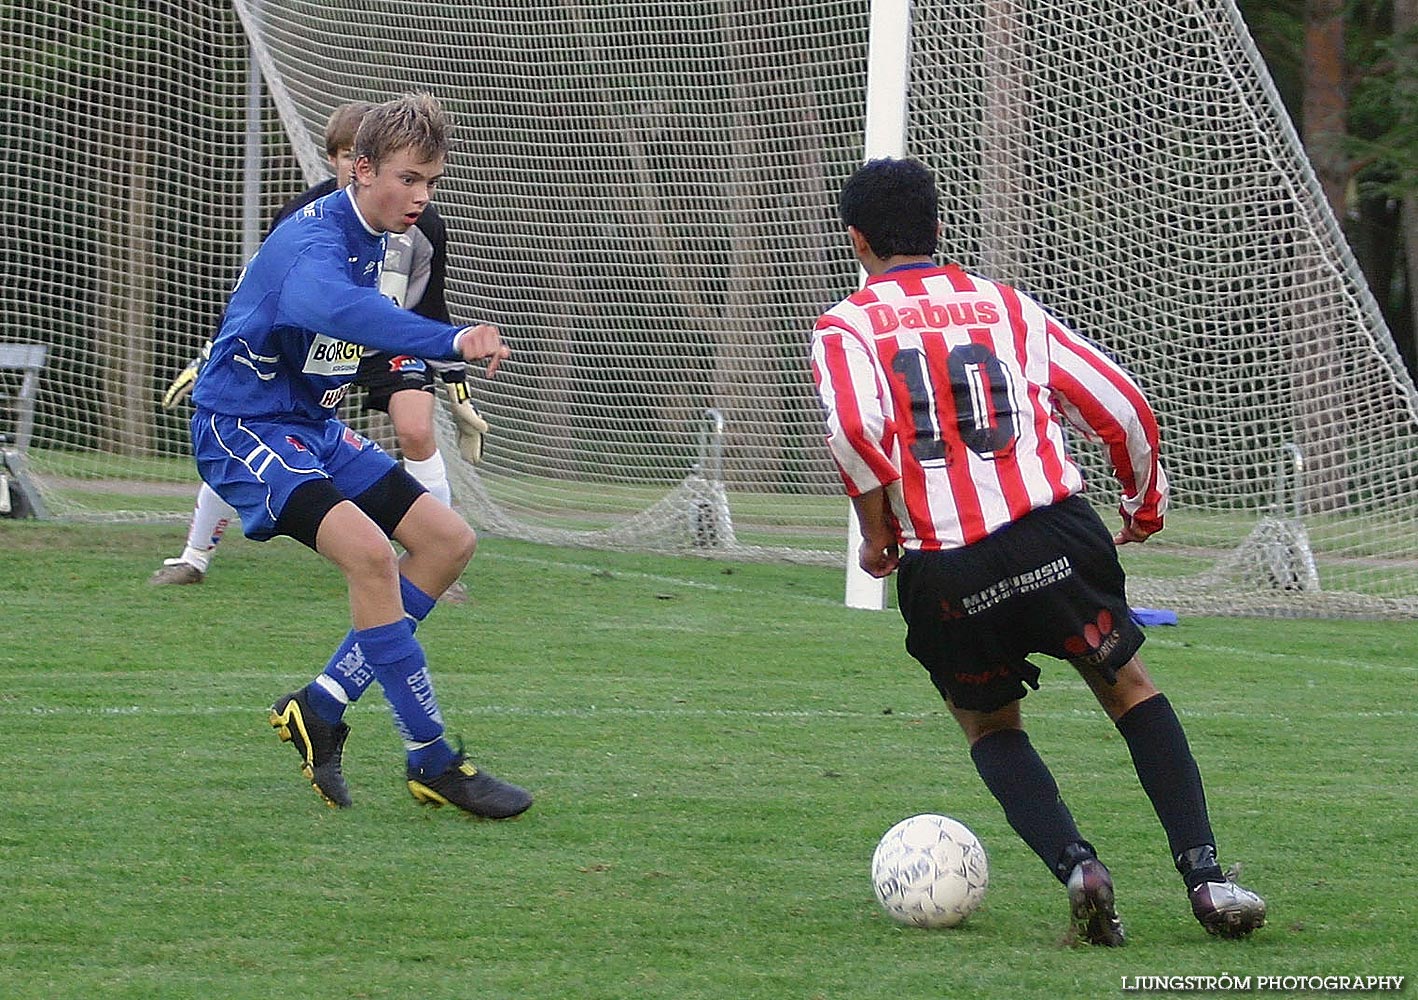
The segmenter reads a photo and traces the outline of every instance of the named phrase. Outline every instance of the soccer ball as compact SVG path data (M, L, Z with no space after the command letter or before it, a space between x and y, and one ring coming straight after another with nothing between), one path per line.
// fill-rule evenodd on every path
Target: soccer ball
M961 823L944 815L922 814L907 818L892 826L879 841L872 858L872 879L876 898L891 918L903 924L929 928L952 927L961 923L981 904L988 885L988 861L983 847L973 833Z

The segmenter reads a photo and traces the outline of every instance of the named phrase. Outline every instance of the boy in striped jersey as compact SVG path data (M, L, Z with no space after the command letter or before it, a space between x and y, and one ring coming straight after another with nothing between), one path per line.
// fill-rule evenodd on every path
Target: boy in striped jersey
M859 167L842 190L838 209L867 278L866 286L821 316L812 339L812 368L825 409L829 447L860 521L862 569L880 579L898 570L898 596L910 654L922 663L966 734L977 769L1014 829L1067 888L1077 933L1088 943L1115 946L1124 942L1109 872L1080 833L1051 773L1022 729L1020 701L1041 673L1026 657L1038 651L1068 661L1077 669L1128 744L1139 779L1156 810L1197 918L1210 933L1241 938L1265 923L1265 901L1221 872L1200 776L1181 724L1137 657L1144 636L1131 619L1116 545L1142 542L1162 528L1169 487L1158 459L1158 428L1152 410L1135 382L1096 346L1075 334L1022 292L933 260L940 233L935 179L920 163L906 159L879 159ZM1121 528L1113 537L1084 497L1082 474L1069 455L1059 417L1105 445L1122 489Z

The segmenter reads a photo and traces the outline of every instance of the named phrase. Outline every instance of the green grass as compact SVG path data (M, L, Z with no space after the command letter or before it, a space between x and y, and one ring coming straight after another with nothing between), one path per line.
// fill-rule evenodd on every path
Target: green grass
M78 479L146 481L155 482L181 482L195 479L195 470L191 456L185 453L173 456L144 455L140 456L115 454L107 451L88 451L33 448L26 453L31 470L39 474L68 476Z
M1182 715L1203 770L1222 851L1270 901L1272 922L1249 942L1210 940L1192 921L1155 819L1133 776L1125 747L1066 666L1045 660L1044 689L1025 700L1026 719L1083 828L1114 871L1131 944L1119 951L1063 947L1064 894L1011 830L975 775L962 740L922 672L903 654L899 616L843 609L840 571L560 550L486 539L467 577L474 603L439 609L421 628L449 726L484 766L534 789L539 802L521 819L499 825L418 807L401 784L401 751L377 692L353 709L346 765L356 808L325 810L265 722L265 706L315 673L348 625L342 586L335 571L295 543L228 541L204 587L150 589L144 577L181 544L181 527L82 527L0 522L0 994L8 998L361 997L752 998L1079 997L1116 995L1125 975L1418 974L1418 856L1412 826L1418 791L1418 623L1193 619L1151 633L1144 656ZM866 872L874 842L896 820L918 811L943 811L968 823L990 852L992 884L984 906L958 931L897 928L875 906Z

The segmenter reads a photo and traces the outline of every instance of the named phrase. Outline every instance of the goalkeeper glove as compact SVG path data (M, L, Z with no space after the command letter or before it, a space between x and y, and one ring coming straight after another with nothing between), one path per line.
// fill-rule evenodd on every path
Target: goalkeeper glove
M210 356L212 342L208 340L199 353L179 374L168 387L162 397L161 404L164 409L172 409L183 399L190 394L197 378Z
M489 425L470 400L465 381L451 381L444 384L448 397L450 412L455 424L459 451L464 460L476 464L482 460L484 437L489 431Z

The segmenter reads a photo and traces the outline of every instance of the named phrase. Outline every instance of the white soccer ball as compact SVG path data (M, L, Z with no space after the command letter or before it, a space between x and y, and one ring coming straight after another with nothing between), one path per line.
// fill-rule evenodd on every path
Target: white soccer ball
M877 845L872 860L872 880L877 899L891 918L902 924L933 928L957 926L975 911L983 899L988 885L988 861L983 847L973 833L961 823L944 815L922 814L903 819L888 830Z

